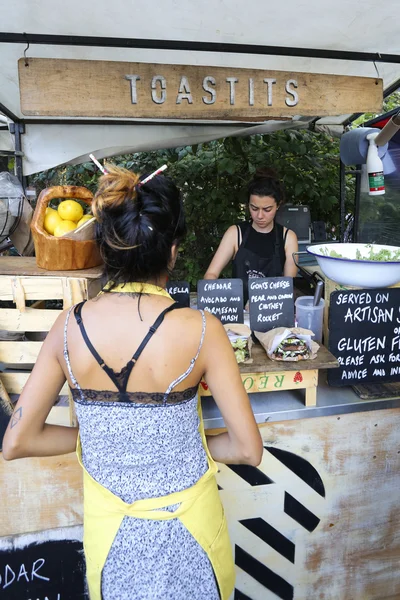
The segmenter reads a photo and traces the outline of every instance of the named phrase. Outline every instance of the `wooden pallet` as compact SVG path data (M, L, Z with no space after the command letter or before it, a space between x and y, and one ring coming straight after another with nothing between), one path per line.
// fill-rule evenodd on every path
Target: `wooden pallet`
M100 288L99 276L100 268L93 268L86 271L56 272L46 271L37 268L34 258L2 257L0 261L0 302L13 303L11 308L0 308L0 328L4 338L11 332L20 332L22 339L15 341L0 341L0 362L5 364L6 370L0 374L0 378L9 394L20 394L28 378L42 346L43 340L62 311L81 301L96 295ZM59 424L72 424L74 420L70 402L67 406L54 406L48 418L48 422ZM62 309L54 309L46 307L46 301L55 300L62 302ZM61 390L60 395L69 395L68 387L66 383Z

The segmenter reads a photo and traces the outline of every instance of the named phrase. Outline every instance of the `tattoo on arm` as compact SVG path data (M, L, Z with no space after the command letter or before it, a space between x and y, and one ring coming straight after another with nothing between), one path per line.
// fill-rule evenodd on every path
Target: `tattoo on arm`
M10 429L11 429L18 424L22 417L22 407L19 407L14 413L11 418L10 425Z

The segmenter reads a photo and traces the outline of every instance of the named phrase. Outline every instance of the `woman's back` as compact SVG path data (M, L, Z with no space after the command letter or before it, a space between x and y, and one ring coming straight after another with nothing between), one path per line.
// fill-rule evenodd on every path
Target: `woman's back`
M215 478L218 462L258 464L261 459L262 443L228 337L219 321L211 315L176 307L165 289L168 276L176 261L178 245L186 230L181 194L172 181L162 176L141 179L132 173L109 165L91 206L96 220L96 240L104 262L105 293L60 315L46 339L32 373L17 404L12 426L8 430L3 443L3 456L9 459L25 456L43 456L72 452L76 446L83 469L84 495L84 544L90 600L211 600L228 600L233 588L234 568L228 532ZM227 431L206 439L196 388L204 375L225 420ZM71 386L80 429L47 425L46 419L66 379Z
M197 387L202 374L202 360L200 352L206 329L206 318L202 313L184 308L176 308L166 314L163 321L151 337L133 367L126 385L126 394L117 390L116 385L92 354L74 317L74 312L70 313L66 329L67 345L64 349L65 368L71 385L79 422L83 464L91 475L111 491L130 503L138 499L164 495L190 487L207 471L207 459L199 432L199 419L197 411ZM138 309L138 299L125 294L110 293L84 304L81 315L83 326L89 342L107 366L118 372L123 370L140 345L160 313L174 304L169 298L143 295L140 300L140 317ZM100 330L98 323L104 324Z
M110 293L86 304L81 314L80 327L70 312L65 331L64 355L79 423L83 466L96 481L128 504L140 500L165 496L192 487L208 471L208 461L199 427L197 388L200 366L196 364L200 354L206 327L205 315L189 309L176 308L168 312L143 349L124 385L119 377L114 383L90 352L86 341L113 371L123 373L130 358L134 355L159 315L175 305L167 298L142 296L138 314L138 299ZM178 519L157 522L125 516L111 547L102 572L102 592L104 596L127 600L131 598L133 580L135 580L135 598L147 599L151 573L152 599L203 598L205 592L207 598L217 600L219 596L212 567L204 551ZM168 540L168 555L160 551L160 540ZM132 545L141 549L140 555L132 555ZM106 323L103 332L94 326L100 322ZM167 511L174 512L180 505L166 506ZM200 574L197 582L192 573Z

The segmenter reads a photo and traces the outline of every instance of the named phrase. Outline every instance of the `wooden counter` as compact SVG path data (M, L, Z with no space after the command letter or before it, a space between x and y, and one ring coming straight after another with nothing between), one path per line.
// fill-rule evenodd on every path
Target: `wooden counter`
M398 501L400 484L400 408L372 410L366 402L360 412L259 424L264 450L259 467L219 464L217 480L228 523L236 567L236 588L231 600L386 600L400 598L400 506ZM8 600L27 598L63 600L68 594L65 583L72 581L72 574L84 572L82 564L82 472L74 453L63 456L24 459L6 463L0 455L1 506L0 523L0 586ZM98 277L98 268L83 272L53 273L37 269L33 259L10 258L0 259L0 299L15 301L19 307L0 310L3 323L9 323L6 311L12 311L14 324L41 325L34 311L56 318L59 310L36 309L25 305L25 300L41 301L47 291L67 304L87 294L87 282ZM315 361L272 362L259 345L254 345L252 364L240 366L243 383L249 393L302 388L315 404L319 370L336 367L335 358L322 346ZM4 358L34 360L40 345L30 346L26 341L24 346L0 345ZM31 573L38 569L48 580L36 577L26 582L29 591L22 593L21 588L27 578L21 564ZM87 600L82 579L72 584L75 595L67 597ZM65 558L70 547L77 548L79 556L70 561ZM314 410L304 410L304 418ZM210 395L202 386L202 395Z
M252 351L253 362L249 364L239 364L243 385L248 393L255 393L282 390L305 389L305 406L315 406L317 400L318 370L338 367L338 361L325 347L321 346L315 359L295 362L285 361L272 361L267 355L261 344L253 344ZM200 396L209 396L211 393L206 383L202 381L200 387Z
M96 267L84 270L68 271L51 271L39 268L34 257L25 257L3 256L0 259L0 275L17 276L33 276L56 277L60 278L64 277L73 278L96 279L101 275L102 267Z

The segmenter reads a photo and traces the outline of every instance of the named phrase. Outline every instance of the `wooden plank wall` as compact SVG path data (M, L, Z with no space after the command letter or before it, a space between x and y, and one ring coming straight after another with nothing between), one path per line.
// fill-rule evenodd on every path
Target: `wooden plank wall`
M221 464L218 479L234 548L237 572L236 588L238 596L255 600L283 599L308 600L392 600L400 598L400 409L394 409L266 424L261 428L265 450L260 468L232 468Z
M0 308L0 329L4 332L18 332L33 337L32 341L23 340L15 341L0 341L0 361L14 369L1 374L1 379L6 389L9 394L20 394L28 378L32 365L35 363L43 342L35 339L43 340L46 334L51 328L62 310L43 308L45 300L62 300L63 309L67 309L74 304L96 294L101 284L84 277L73 276L25 275L0 275L0 301L14 302L15 308ZM50 415L50 419L53 423L56 416L65 420L61 409ZM66 383L59 394L68 395L68 387ZM64 412L69 415L69 408L64 406ZM15 270L18 271L19 260L17 258ZM31 300L36 304L32 306L27 305Z
M218 479L235 554L237 576L235 597L256 600L288 599L303 600L391 600L400 598L400 408L267 424L261 428L265 449L260 468L219 466ZM2 484L2 510L0 514L0 536L82 524L81 472L74 454L62 457L26 459L6 464L0 457L0 480Z

